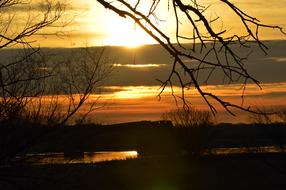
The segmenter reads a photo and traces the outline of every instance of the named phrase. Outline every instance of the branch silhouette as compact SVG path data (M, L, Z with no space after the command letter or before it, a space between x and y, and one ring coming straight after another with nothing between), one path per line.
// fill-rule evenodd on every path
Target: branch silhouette
M138 0L133 3L126 0L116 0L114 1L96 0L106 8L116 13L121 17L132 19L135 23L157 42L173 57L173 66L167 79L163 80L157 80L161 82L161 90L158 95L159 99L167 86L173 87L174 80L178 80L182 89L179 97L183 102L184 106L188 107L189 103L186 89L194 88L198 92L210 109L213 114L217 114L217 108L213 102L216 102L231 114L235 115L232 109L233 108L257 114L256 110L242 104L238 105L227 101L215 94L203 89L199 77L203 71L208 73L207 77L202 83L208 84L210 77L214 75L215 70L222 71L227 84L238 83L242 83L242 101L244 98L244 92L248 83L254 83L261 89L259 81L252 76L247 70L245 64L249 55L244 56L234 50L236 45L243 49L248 49L251 54L251 45L256 44L266 55L268 47L260 39L259 32L261 28L270 28L278 30L283 34L286 34L280 26L269 25L262 23L257 19L249 15L231 2L227 0L219 0L219 2L226 6L229 10L235 14L241 23L246 33L227 36L227 29L222 29L217 32L212 24L221 19L219 16L214 19L208 19L206 11L210 6L203 6L195 0L188 1L176 0L169 0L167 5L168 11L172 13L175 20L174 26L176 30L174 37L160 28L159 9L158 7L165 2L161 0L153 0L148 3ZM189 29L190 35L184 34L181 28L183 18L186 19L188 26L193 26ZM148 7L148 11L144 11L140 10L140 6ZM191 47L181 41L192 43ZM172 38L176 40L176 44L171 42ZM197 64L188 64L192 60ZM179 98L172 93L175 99ZM186 74L186 78L182 73Z

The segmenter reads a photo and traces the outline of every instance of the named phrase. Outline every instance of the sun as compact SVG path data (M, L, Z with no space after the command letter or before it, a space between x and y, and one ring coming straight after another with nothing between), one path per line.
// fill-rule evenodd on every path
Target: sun
M106 24L108 29L105 41L107 45L121 46L130 47L128 48L133 48L146 44L154 44L156 43L154 39L153 39L144 31L138 26L130 19L126 19L117 17L116 18L112 17L111 18L107 18Z
M88 33L93 34L91 41L92 45L123 46L130 48L135 48L147 44L157 44L157 42L144 31L140 26L135 24L133 20L129 18L123 18L113 13L96 3L90 1L89 5L90 9L82 19L77 21L84 24L81 30L83 30Z
M134 28L135 27L125 26L124 27L125 23L123 22L122 26L117 28L116 31L109 35L106 40L108 45L121 46L130 47L128 48L133 48L141 46L145 44L154 44L155 42L154 40L138 27Z
M149 39L145 35L138 32L137 31L131 32L127 30L123 32L120 33L122 34L116 34L118 33L113 34L107 38L107 43L108 45L119 46L123 46L131 48L139 47L139 46L150 43Z

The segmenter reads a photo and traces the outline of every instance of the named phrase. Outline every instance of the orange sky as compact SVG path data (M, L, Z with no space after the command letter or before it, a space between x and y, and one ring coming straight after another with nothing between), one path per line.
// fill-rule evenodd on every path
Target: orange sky
M91 45L117 45L134 46L146 43L154 43L154 41L147 36L139 27L134 27L133 22L127 19L120 18L115 14L108 10L106 10L95 0L91 1L86 1L87 6L89 7L84 14L85 16L80 17L82 22L78 22L78 26L86 29L81 31L88 31L95 34L92 38ZM251 15L268 24L275 25L280 25L281 27L285 27L286 23L285 19L286 15L285 1L280 1L242 0L236 1L231 1ZM197 2L201 3L206 6L211 5L209 9L206 12L206 17L210 19L220 15L221 19L217 22L212 24L216 29L226 28L229 34L241 32L241 26L237 16L235 15L224 5L218 0L198 0ZM161 1L162 3L158 7L157 17L163 21L158 23L158 26L164 31L169 34L174 34L175 30L174 15L172 11L168 11L167 4L168 1ZM274 31L271 29L261 31L262 39L286 39L278 31ZM147 7L149 1L145 1L140 8L144 11ZM182 26L184 32L188 32L188 26L185 22L186 27ZM79 4L83 1L75 0ZM180 21L184 24L184 18ZM132 0L129 2L137 2Z
M95 0L79 1L81 0L69 0L64 17L65 20L72 21L69 25L62 29L60 29L64 35L60 37L52 36L37 36L38 41L33 45L39 45L47 47L65 47L90 46L115 45L120 45L132 47L144 44L153 43L155 42L138 27L136 27L132 21L120 17L114 13L106 9ZM244 0L232 0L236 5L240 7L248 13L258 18L264 23L274 25L286 26L286 15L285 0L276 1ZM218 30L222 28L227 29L228 34L238 33L241 32L241 26L237 16L236 16L217 0L202 0L196 2L203 2L204 5L211 5L209 9L206 12L206 17L210 19L216 16L220 16L221 20L217 21L211 25ZM163 21L158 23L159 27L168 34L174 34L175 29L173 13L167 9L166 1L162 1L161 5L158 9L158 17ZM261 31L261 35L262 39L286 39L285 36L283 36L277 31L270 29ZM27 16L27 9L20 9L20 8L13 12L20 16L23 23L24 17ZM187 24L185 24L185 28L182 24L183 32L189 32ZM50 28L49 31L52 32L56 28ZM147 7L141 6L143 11ZM30 9L30 13L34 11L34 9ZM34 6L32 3L28 6ZM182 19L182 23L184 23L184 19ZM34 3L38 1L33 1Z
M119 45L129 47L135 47L144 44L153 43L155 42L131 21L120 17L111 11L104 8L95 0L79 1L81 0L69 0L69 5L66 10L64 17L64 21L72 21L64 28L57 28L63 35L58 36L40 35L36 37L37 41L32 44L35 46L48 47L63 47L68 48L72 47L85 46ZM106 122L105 118L108 118L109 122L115 122L132 121L148 119L159 119L161 114L176 106L168 91L160 103L156 99L158 86L150 86L147 88L143 86L130 87L126 86L110 95L104 95L103 100L109 101L108 106L95 112L101 121ZM245 10L248 14L253 15L264 23L286 27L286 13L285 0L262 1L260 0L232 0L235 4ZM250 85L246 93L247 99L247 103L254 105L275 106L284 104L286 89L285 83L273 83L270 85L265 85L262 92ZM214 26L216 29L223 28L227 29L228 34L239 33L242 31L236 16L229 11L221 4L219 0L200 0L206 5L212 4L206 13L209 18L220 16L221 20ZM163 0L162 6L159 6L158 17L164 21L158 23L158 26L165 32L170 35L174 34L174 15L168 11L165 4L167 1ZM217 86L207 86L208 90L216 92L218 96L221 96L235 103L239 103L241 94L236 90L240 87L235 86L219 86L220 91ZM123 69L133 69L137 71L149 68L156 69L159 65L157 62L147 62L137 64L118 62L113 66ZM28 12L37 15L37 9L26 9L20 8L10 12L15 13L15 21L18 27L24 26L24 19ZM270 29L261 31L261 39L268 40L285 40L286 37L277 31ZM273 55L264 61L268 61L275 62L276 64L285 62L285 54L277 56L272 51ZM197 95L193 96L192 100L197 107L206 109L205 105ZM44 32L47 34L55 32L55 28L46 28ZM170 63L167 62L160 65L160 70ZM188 33L188 27L183 26L183 31ZM147 74L142 72L145 77L144 80L151 80L145 76ZM135 54L131 56L131 50L130 54L132 61ZM127 80L132 82L128 75ZM138 71L135 75L138 77ZM267 74L262 72L263 76ZM29 6L33 7L34 3ZM163 59L162 55L159 59ZM146 8L143 5L142 9Z
M105 105L105 106L91 113L90 118L94 121L99 121L108 124L132 121L151 120L160 120L163 113L177 108L174 98L170 95L170 89L167 89L163 95L160 101L156 98L158 94L158 86L133 86L128 87L116 87L116 92L101 95L100 102ZM251 105L250 106L263 108L273 108L282 106L286 106L286 82L282 83L262 84L263 90L261 90L254 85L248 85L248 89L244 99L245 106ZM206 88L215 93L223 99L239 105L241 104L240 91L238 93L239 85L213 85ZM214 103L218 109L218 113L216 118L217 122L231 122L235 123L250 122L249 115L248 113L237 110L233 110L237 117L234 117L224 111L224 109L216 103ZM198 94L194 94L189 100L197 109L207 110L209 109ZM94 98L90 98L91 103L93 99L96 100L98 96L95 95ZM175 91L179 92L180 88L176 88ZM83 112L87 107L82 109ZM114 87L106 87L110 89Z

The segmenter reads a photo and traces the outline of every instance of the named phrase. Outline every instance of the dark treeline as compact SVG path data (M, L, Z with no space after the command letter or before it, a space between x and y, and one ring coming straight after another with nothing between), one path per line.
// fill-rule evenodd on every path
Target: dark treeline
M136 150L141 154L172 154L175 152L179 154L184 153L198 156L208 149L212 148L243 147L250 147L273 146L283 147L286 143L286 129L285 124L253 125L244 125L220 124L215 126L201 127L190 127L186 128L174 127L168 122L152 122L146 121L140 122L100 126L93 125L75 126L63 126L52 130L48 127L1 127L1 147L9 147L9 151L18 149L25 142L35 138L35 142L18 153L26 153L30 152L34 153L49 152L84 152L95 151Z

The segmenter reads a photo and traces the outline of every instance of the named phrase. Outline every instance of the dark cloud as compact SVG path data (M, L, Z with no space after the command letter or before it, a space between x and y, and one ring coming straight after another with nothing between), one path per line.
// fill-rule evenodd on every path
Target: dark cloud
M147 65L154 64L159 66L157 67L148 67L144 68L128 67L115 67L114 71L108 82L109 85L136 86L143 85L141 86L152 85L161 85L156 79L163 80L167 78L170 72L172 64L172 60L168 53L158 45L147 45L133 49L122 47L114 47L110 46L105 48L105 55L111 60L110 64L135 65ZM265 55L258 47L254 47L254 52L246 63L246 66L249 72L262 83L277 82L282 82L286 81L286 74L285 76L286 66L285 57L286 41L268 41L266 43L269 48L268 55ZM77 49L49 48L49 53L63 57L69 56L73 51L77 51ZM223 73L218 69L209 80L209 84L222 84L223 78ZM82 33L76 33L72 34L71 38L77 37L81 38L85 36L99 36L102 34L92 33L87 33L83 31ZM203 71L200 76L200 80L202 81L207 77L208 73ZM2 57L7 57L7 55L12 55L14 51L12 51L4 56L2 51ZM101 47L93 47L94 50L103 48ZM47 51L44 48L43 51Z

